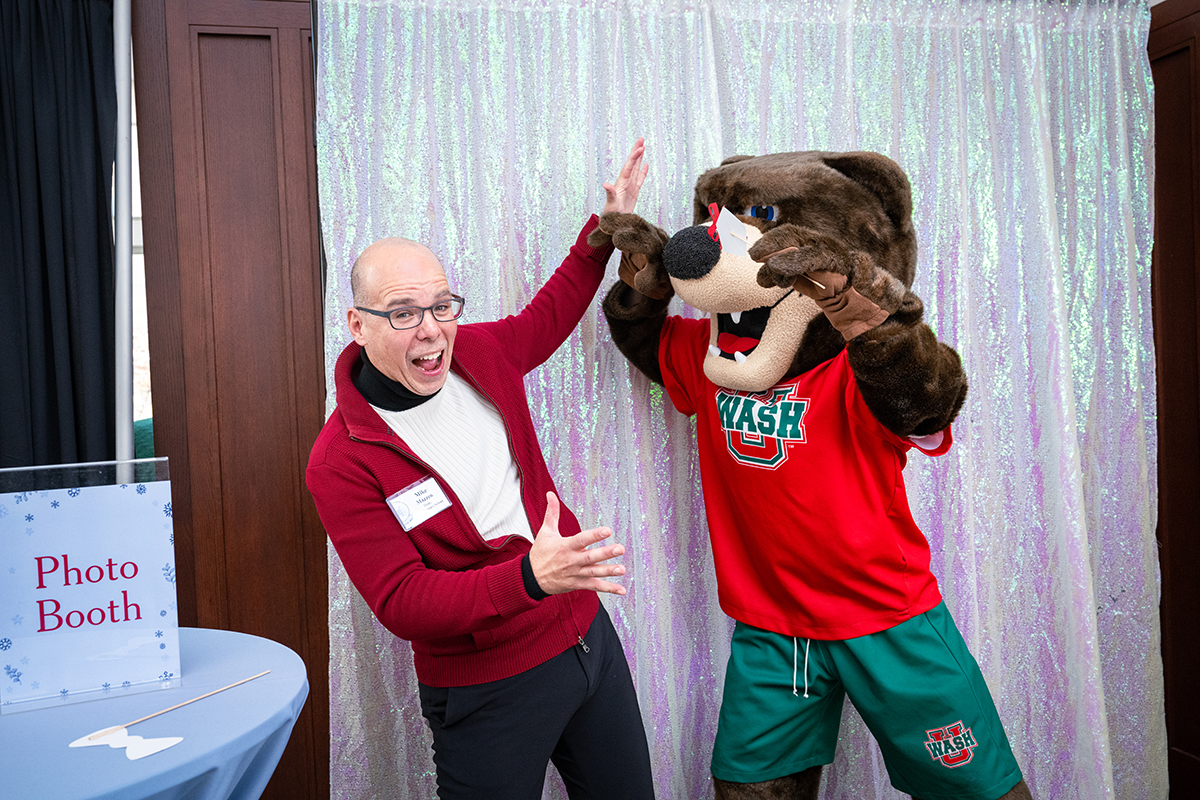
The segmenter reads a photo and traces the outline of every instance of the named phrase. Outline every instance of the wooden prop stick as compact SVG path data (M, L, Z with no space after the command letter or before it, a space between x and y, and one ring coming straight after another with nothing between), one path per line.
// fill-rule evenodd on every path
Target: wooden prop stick
M128 723L100 731L88 737L89 741L108 735L116 731L133 725L176 709L255 679L269 673L271 670L266 670L253 676L235 682L202 695L148 715Z

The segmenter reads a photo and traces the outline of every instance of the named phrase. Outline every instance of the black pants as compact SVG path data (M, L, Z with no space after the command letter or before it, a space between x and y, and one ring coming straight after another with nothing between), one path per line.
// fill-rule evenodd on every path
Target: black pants
M577 645L537 667L505 679L471 686L442 688L419 685L422 713L431 726L439 797L444 800L470 798L505 800L538 800L542 794L547 762L553 761L565 783L571 800L653 799L648 746L624 651L605 609L601 606L585 637L588 653Z

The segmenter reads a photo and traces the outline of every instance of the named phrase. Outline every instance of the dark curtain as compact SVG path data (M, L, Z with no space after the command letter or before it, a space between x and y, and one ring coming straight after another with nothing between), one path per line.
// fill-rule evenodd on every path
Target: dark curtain
M1 0L0 5L0 467L111 460L115 457L114 260L110 205L116 138L116 107L112 0Z

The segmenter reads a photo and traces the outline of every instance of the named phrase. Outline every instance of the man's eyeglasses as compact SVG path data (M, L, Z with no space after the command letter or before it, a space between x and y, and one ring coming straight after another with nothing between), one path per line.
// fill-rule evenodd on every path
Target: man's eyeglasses
M432 314L434 319L440 322L449 322L457 319L462 315L465 305L465 299L457 295L452 295L449 299L441 300L429 307L401 307L386 311L380 311L362 307L354 306L359 311L388 319L392 328L396 330L404 330L418 327L423 321L424 312L428 311Z

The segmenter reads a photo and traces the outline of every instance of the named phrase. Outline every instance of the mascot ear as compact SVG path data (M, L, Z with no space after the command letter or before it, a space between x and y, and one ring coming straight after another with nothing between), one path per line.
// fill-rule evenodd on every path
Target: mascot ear
M697 182L693 198L693 225L700 224L709 218L708 200L700 196L700 187L705 181L705 177L711 172L718 168L714 168L701 175ZM754 156L746 155L736 155L725 158L718 167L722 167L754 158Z
M891 159L875 152L851 152L826 156L823 160L830 167L863 186L879 197L886 213L899 230L905 229L911 222L912 203L910 183L901 168Z

